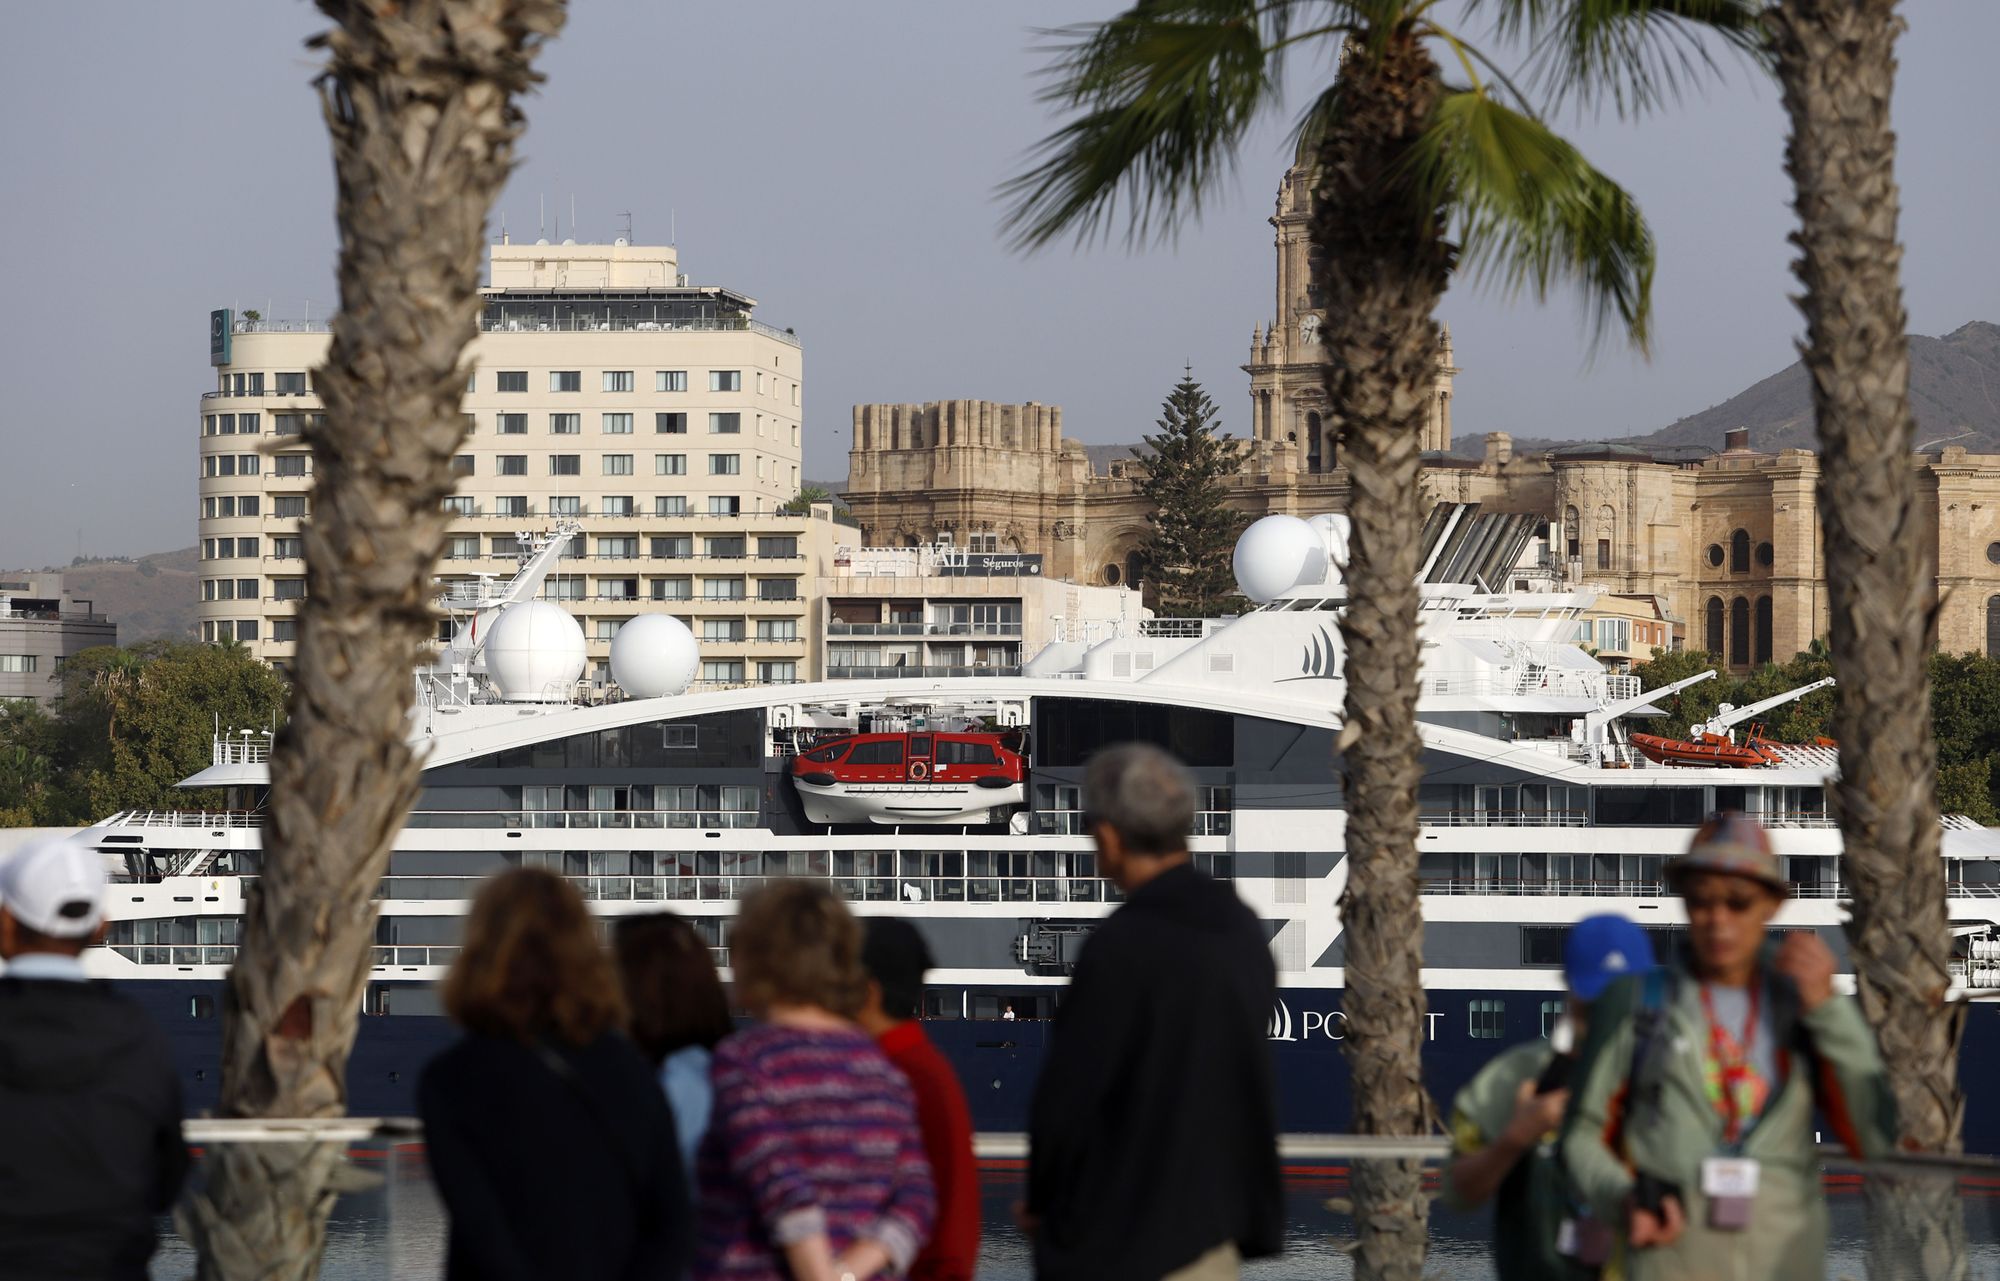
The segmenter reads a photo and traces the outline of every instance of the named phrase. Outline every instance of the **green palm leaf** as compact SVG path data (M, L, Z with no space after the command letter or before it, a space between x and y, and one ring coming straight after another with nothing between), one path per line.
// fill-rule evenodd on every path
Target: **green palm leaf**
M1600 339L1615 320L1637 348L1647 347L1654 259L1654 239L1634 199L1538 119L1500 104L1481 91L1459 90L1444 94L1412 153L1412 171L1426 208L1451 207L1463 263L1478 280L1495 280L1510 290L1531 287L1539 301L1561 280L1578 285L1591 331Z
M1684 86L1718 72L1712 45L1718 40L1727 49L1760 62L1769 61L1762 19L1764 0L1471 0L1470 12L1496 11L1496 29L1503 38L1531 40L1530 77L1556 101L1573 100L1586 107L1608 99L1620 114L1635 114L1677 99Z

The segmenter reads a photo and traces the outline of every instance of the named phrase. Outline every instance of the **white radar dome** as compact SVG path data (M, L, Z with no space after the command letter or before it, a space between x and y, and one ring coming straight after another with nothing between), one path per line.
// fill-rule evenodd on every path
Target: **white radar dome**
M488 672L501 697L511 701L564 701L571 697L586 664L585 637L575 618L558 605L544 601L530 601L508 606L494 623L483 648Z
M680 694L688 688L699 667L699 645L686 625L680 619L664 614L643 614L624 622L613 638L610 649L610 669L613 680L633 698L655 698Z
M1326 568L1326 553L1322 535L1301 518L1288 515L1270 515L1251 524L1237 540L1232 565L1240 589L1254 602L1267 603L1302 583L1322 581Z
M1343 580L1343 570L1347 564L1351 524L1349 517L1339 513L1324 513L1309 518L1307 523L1321 538L1327 560L1325 580L1329 585L1337 585Z

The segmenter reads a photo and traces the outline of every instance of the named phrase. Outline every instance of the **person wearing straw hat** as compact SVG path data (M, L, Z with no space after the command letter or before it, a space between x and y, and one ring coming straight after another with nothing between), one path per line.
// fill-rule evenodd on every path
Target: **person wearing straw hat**
M1681 897L1688 923L1686 955L1676 966L1614 984L1595 1008L1560 1149L1571 1189L1602 1220L1623 1226L1627 1275L1635 1281L1816 1281L1824 1275L1826 1224L1814 1125L1816 1106L1840 1141L1857 1157L1879 1157L1894 1145L1893 1107L1880 1054L1855 1001L1834 991L1835 958L1818 935L1805 931L1769 938L1770 923L1791 894L1764 829L1742 814L1713 816L1666 870L1667 889Z
M87 980L80 954L103 939L107 880L101 854L80 841L42 838L25 843L0 865L0 1044L0 1276L36 1281L143 1281L156 1243L155 1217L173 1205L187 1170L179 1084L165 1035L141 1007L106 984Z

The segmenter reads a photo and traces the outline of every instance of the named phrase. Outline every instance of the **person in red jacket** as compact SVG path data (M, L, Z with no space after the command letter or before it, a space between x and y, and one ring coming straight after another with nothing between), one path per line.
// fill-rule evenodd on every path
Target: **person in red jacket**
M892 918L867 917L862 961L869 978L867 999L856 1020L908 1079L915 1095L918 1124L934 1182L937 1210L932 1236L909 1270L908 1281L972 1281L977 1260L980 1226L980 1193L968 1106L953 1069L925 1036L918 1019L925 973L934 963L922 935L908 922Z

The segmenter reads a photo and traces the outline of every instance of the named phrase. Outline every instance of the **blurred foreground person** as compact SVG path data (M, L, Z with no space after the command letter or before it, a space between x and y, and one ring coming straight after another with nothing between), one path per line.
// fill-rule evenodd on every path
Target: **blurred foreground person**
M1835 958L1815 933L1790 933L1777 946L1767 945L1766 928L1790 893L1765 831L1749 818L1731 812L1712 819L1697 832L1687 854L1667 864L1667 885L1682 897L1688 921L1687 963L1614 985L1594 1010L1561 1151L1571 1186L1603 1220L1624 1225L1627 1275L1637 1281L1817 1281L1825 1275L1826 1220L1812 1120L1816 1106L1852 1154L1870 1158L1890 1151L1894 1129L1892 1104L1875 1040L1852 999L1834 994Z
M187 1170L179 1084L165 1036L141 1007L102 982L87 981L79 954L102 939L106 878L101 855L84 844L67 840L37 840L0 862L0 956L7 964L0 982L0 1276L31 1281L143 1281L156 1241L154 1218L173 1206Z
M694 1272L699 1281L859 1281L906 1272L931 1233L935 1197L916 1122L911 1086L853 1022L865 994L860 926L828 888L817 883L779 879L744 899L729 939L737 998L761 1023L727 1037L716 1049L712 1070L714 1109L699 1156L699 1248Z
M1260 924L1229 887L1193 867L1186 844L1194 813L1194 787L1185 769L1167 753L1140 743L1100 750L1089 762L1084 783L1085 823L1097 843L1100 871L1123 891L1126 901L1090 934L1059 1006L1031 1110L1029 1182L1022 1224L1031 1232L1039 1281L1221 1281L1238 1276L1240 1260L1275 1254L1282 1247L1283 1217L1273 1070L1267 1037L1276 995L1274 964Z
M619 1028L626 1014L615 973L581 897L562 877L541 869L514 869L494 877L477 896L467 922L462 949L443 986L443 1006L465 1035L426 1066L417 1091L430 1168L450 1220L446 1281L564 1277L573 1281L677 1279L686 1267L690 1236L690 1199L667 1104L651 1067Z
M980 1231L980 1192L969 1109L954 1070L930 1042L918 1021L926 973L934 964L924 937L909 922L891 917L869 917L866 922L862 961L868 977L867 994L857 1021L908 1080L914 1092L917 1118L936 1193L936 1224L930 1241L909 1269L909 1281L972 1281L976 1264Z
M1567 1202L1554 1146L1569 1098L1576 1050L1589 1027L1590 1007L1614 981L1652 971L1655 962L1650 942L1641 927L1617 914L1603 914L1578 921L1565 937L1564 970L1568 994L1563 1016L1549 1038L1530 1041L1501 1052L1456 1095L1451 1118L1454 1158L1444 1172L1444 1198L1463 1210L1494 1200L1494 1263L1500 1281L1553 1281L1585 1274L1608 1260L1614 1226L1577 1213Z
M713 1096L710 1074L713 1047L732 1031L728 1003L707 943L687 921L673 912L621 917L614 930L614 951L630 1016L631 1037L656 1069L671 1110L689 1187L693 1188L695 1155L708 1126Z

